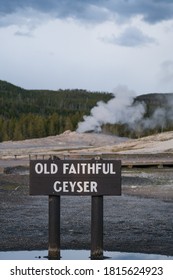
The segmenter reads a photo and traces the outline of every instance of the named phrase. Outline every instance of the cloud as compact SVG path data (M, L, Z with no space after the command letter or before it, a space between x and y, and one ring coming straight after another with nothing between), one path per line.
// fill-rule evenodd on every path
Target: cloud
M173 60L167 60L163 62L162 62L160 66L160 81L166 83L164 84L169 83L173 83Z
M173 0L120 0L116 1L112 0L77 0L73 1L69 0L24 0L26 1L20 0L3 0L5 1L0 0L0 14L1 18L7 16L5 15L13 14L20 11L30 9L37 11L41 13L47 14L57 18L66 18L71 17L77 19L81 21L87 21L98 22L108 20L128 20L135 16L141 16L143 20L151 24L153 24L164 20L168 20L173 18Z
M43 12L37 11L31 8L23 9L19 8L21 9L16 9L16 11L11 13L10 12L5 14L0 11L0 27L3 27L15 25L19 27L23 27L28 30L30 31L35 29L38 25L43 23L50 19L50 15L48 14L44 14Z
M30 31L16 31L14 34L14 35L24 37L30 37L28 38L33 37L32 32Z
M102 38L102 41L127 47L137 47L156 42L153 38L145 34L139 29L135 27L129 27L125 29L119 36L113 35L110 37L108 37Z
M146 22L153 24L164 20L168 20L173 18L173 2L170 0L119 0L121 1L116 1L117 3L111 7L117 12L119 16L128 19L129 17L138 16L140 15Z

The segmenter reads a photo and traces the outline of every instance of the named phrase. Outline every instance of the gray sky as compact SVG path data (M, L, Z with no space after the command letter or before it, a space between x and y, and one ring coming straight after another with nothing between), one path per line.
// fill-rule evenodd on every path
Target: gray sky
M119 85L124 85L138 94L153 92L173 92L173 0L69 0L0 0L0 79L5 80L28 89L51 89L80 88L89 90L112 91Z

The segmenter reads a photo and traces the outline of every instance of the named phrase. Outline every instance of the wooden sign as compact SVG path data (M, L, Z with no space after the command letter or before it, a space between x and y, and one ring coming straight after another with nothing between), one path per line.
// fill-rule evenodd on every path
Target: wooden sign
M82 196L87 195L93 196L108 195L121 195L121 161L117 160L62 160L56 159L54 160L51 159L47 160L30 160L30 195L53 195L57 196L64 195L78 195Z

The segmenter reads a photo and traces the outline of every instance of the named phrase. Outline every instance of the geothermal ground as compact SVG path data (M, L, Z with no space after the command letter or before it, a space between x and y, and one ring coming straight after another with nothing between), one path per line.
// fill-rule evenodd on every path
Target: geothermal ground
M57 155L63 158L97 155L109 156L122 159L122 162L143 161L143 162L158 161L161 163L166 161L173 162L173 132L169 132L156 135L135 140L130 140L109 135L95 134L82 134L68 131L60 135L39 139L35 139L15 142L9 141L0 144L0 250L20 250L47 249L48 245L48 198L40 196L29 196L29 158ZM122 167L122 196L116 197L104 197L104 250L116 251L154 253L164 255L169 255L173 256L173 221L172 217L173 201L173 178L172 165L161 168L162 165L146 168L129 168L127 163L127 167ZM62 248L75 249L90 249L90 243L91 197L61 197L61 242Z
M151 136L140 138L136 140L132 140L115 136L98 133L80 133L67 131L60 135L47 137L46 138L32 139L21 141L15 141L17 142L9 141L0 143L0 159L4 159L13 158L15 155L21 158L42 154L46 155L57 154L65 155L69 153L68 152L77 154L94 153L117 153L142 154L146 154L153 153L151 154L162 153L173 153L173 132L167 132L158 134Z

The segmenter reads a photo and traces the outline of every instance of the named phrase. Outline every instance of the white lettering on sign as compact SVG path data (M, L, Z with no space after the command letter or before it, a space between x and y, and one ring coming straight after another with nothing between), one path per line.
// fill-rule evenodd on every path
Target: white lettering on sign
M116 170L115 172L113 163L77 163L76 166L72 163L64 163L63 166L63 174L97 174L101 173L106 174L116 174Z
M87 193L88 192L97 192L97 182L93 181L83 181L85 182L77 181L73 181L75 182L69 181L65 181L61 182L59 181L55 181L53 187L54 191L57 192L76 192L78 193L83 192Z
M74 174L86 174L84 175L91 174L111 174L116 174L113 163L103 163L99 162L95 163L77 163L77 164L66 162L68 163L63 163L62 169L62 173L63 175ZM50 174L54 174L58 173L58 164L54 163L49 163L51 164L45 163L37 163L35 166L35 172L38 174L43 174L45 175Z
M46 174L56 174L58 172L58 168L57 164L53 163L52 162L49 166L50 166L49 169L47 164L48 163L41 164L43 163L37 163L35 166L35 172L38 174L43 174L41 173Z

